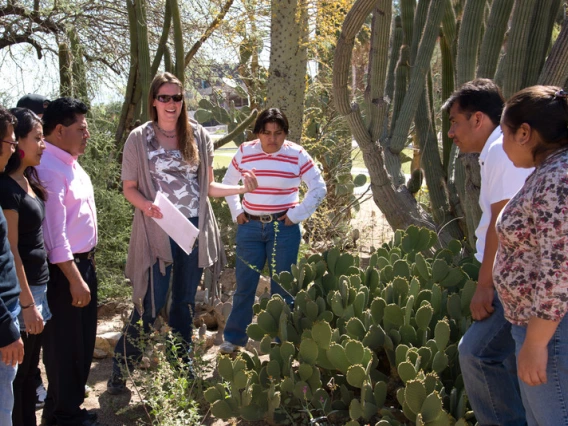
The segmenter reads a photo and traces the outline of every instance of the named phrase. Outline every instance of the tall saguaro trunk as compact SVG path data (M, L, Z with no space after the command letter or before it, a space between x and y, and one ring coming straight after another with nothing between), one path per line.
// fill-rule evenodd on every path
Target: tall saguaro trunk
M68 97L72 96L72 61L70 49L68 44L64 42L60 42L58 46L59 71L60 77L60 96L64 97Z
M267 106L281 108L288 118L290 127L289 139L300 143L301 139L306 83L308 22L307 5L307 0L271 0L271 46L269 75L267 83Z

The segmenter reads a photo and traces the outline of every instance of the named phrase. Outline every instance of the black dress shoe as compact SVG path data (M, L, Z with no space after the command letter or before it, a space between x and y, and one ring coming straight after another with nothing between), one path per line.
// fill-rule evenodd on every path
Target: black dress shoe
M78 425L81 426L100 426L100 424L96 419L92 419L86 418Z
M96 412L92 411L87 411L86 414L86 418L87 420L96 421L98 418L98 416Z
M85 415L83 421L78 425L83 426L98 425L97 420L98 416L96 412L90 411L85 411ZM55 418L50 418L42 417L41 421L40 426L57 426L57 422Z

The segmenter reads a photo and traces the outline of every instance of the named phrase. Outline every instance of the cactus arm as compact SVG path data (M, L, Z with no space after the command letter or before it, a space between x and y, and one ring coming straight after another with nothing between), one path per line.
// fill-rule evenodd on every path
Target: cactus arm
M163 57L169 34L171 26L171 10L169 1L167 1L165 5L164 21L162 29L162 33L159 41L154 59L151 66L151 75L156 75L160 64Z
M454 90L454 70L453 55L451 47L445 36L442 36L440 40L441 55L442 61L442 99L447 100ZM450 160L450 154L453 142L448 136L448 133L450 125L447 112L442 111L442 141L443 149L442 158L444 171L447 173Z
M85 104L90 105L87 87L87 80L85 66L83 57L84 49L75 31L69 31L68 33L73 59L72 65L73 81L73 96L82 100Z
M392 124L391 128L395 128L402 104L406 95L408 77L409 73L409 46L403 45L401 50L398 63L396 69L396 75L394 97L393 103Z
M218 149L227 143L231 141L240 134L244 132L249 125L255 120L258 115L258 112L255 108L248 117L244 120L231 132L222 138L218 140L214 143L214 150Z
M184 45L179 6L177 0L168 0L170 5L172 22L173 24L173 33L175 54L174 52L175 60L174 73L179 80L184 84L184 71L185 67L184 56Z
M387 74L388 54L389 45L388 41L390 28L388 24L391 22L392 10L392 2L385 2L381 7L377 6L373 13L371 41L368 76L368 88L366 92L368 115L368 130L373 141L378 141L387 110L388 104L383 98L385 87L385 75Z
M455 45L457 32L456 22L456 18L453 6L451 0L445 0L445 11L444 16L442 22L442 29L444 38L446 39L449 46L451 47Z
M72 90L72 62L70 49L68 44L64 42L58 44L59 73L60 77L60 96L69 97L73 95Z
M476 76L479 78L493 78L495 74L509 18L514 4L514 0L494 0L481 46L478 66Z
M351 59L355 38L359 29L361 28L366 18L373 10L378 0L357 0L347 15L344 21L341 34L337 43L334 55L333 76L334 98L336 107L340 115L345 116L348 122L354 137L361 148L372 144L372 140L366 128L357 105L351 105L348 85L350 80Z
M473 0L467 0L464 9L463 16L460 27L457 49L457 80L456 82L458 86L473 79L475 74L475 66L477 59L478 49L483 16L483 12L485 7L485 1Z
M431 0L417 2L418 3L414 17L411 43L410 44L410 61L411 65L414 65L418 51L421 39L423 35L424 26L426 25L426 21L428 13L428 8L431 3Z
M391 141L390 149L393 154L399 154L405 146L409 129L418 107L418 102L424 88L425 81L425 77L430 65L430 61L439 33L439 28L444 12L443 4L444 0L433 0L430 5L426 24L418 51L416 63L415 63L411 74L409 86L401 110Z
M527 60L525 68L525 73L522 87L535 85L538 79L540 71L542 68L551 38L552 26L550 26L551 16L556 16L558 9L553 10L553 4L554 0L541 0L533 12L533 17L528 45Z
M438 144L436 133L431 117L431 110L427 95L427 90L425 87L420 98L415 120L417 136L421 153L421 164L429 191L432 215L436 223L442 226L446 225L450 233L455 237L461 239L462 232L457 221L453 220L455 216L451 213L450 202L448 196L447 186L445 178L446 176L439 153Z
M138 58L137 44L136 17L134 6L131 1L126 2L127 7L130 49L130 65L125 96L120 115L119 121L115 135L115 142L117 146L121 145L127 128L132 119L134 105L135 103L135 88L137 87L136 83L138 76L137 72Z
M565 18L560 32L556 41L553 46L541 72L538 80L538 84L549 85L563 86L567 83L568 75L568 18Z
M511 28L504 65L505 66L504 73L505 77L502 89L504 97L507 98L522 88L523 81L528 51L528 42L530 34L532 17L535 7L539 7L537 0L516 0L513 12Z
M410 46L412 42L413 33L414 17L416 6L416 0L400 0L401 22L403 30L404 37L403 44Z
M140 75L141 99L140 97L141 104L139 112L140 114L140 118L144 123L148 118L148 104L147 95L150 85L152 76L150 74L150 61L148 37L147 17L146 12L146 4L145 0L140 0L135 2L136 18L136 28L138 35L138 59L139 57L138 70Z
M401 23L401 17L395 17L392 29L392 38L390 56L387 77L387 81L385 87L385 97L392 100L394 95L395 85L395 78L396 69L403 40L404 34Z

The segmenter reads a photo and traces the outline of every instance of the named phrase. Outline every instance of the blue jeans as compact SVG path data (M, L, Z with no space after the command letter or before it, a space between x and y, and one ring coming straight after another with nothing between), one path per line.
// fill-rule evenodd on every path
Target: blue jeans
M528 426L568 426L568 320L566 315L559 324L555 333L548 344L548 357L546 373L547 377L547 383L536 386L530 386L519 380L522 398L526 411ZM525 340L527 327L523 326L512 325L512 334L516 347L516 354L518 354Z
M44 325L53 316L49 308L47 300L47 283L42 285L31 285L29 286L35 305L39 312L42 316ZM25 333L25 326L23 318L23 314L21 311L18 318L20 325L20 330Z
M503 426L526 426L525 414L520 394L516 370L515 345L511 335L511 324L505 319L502 305L495 292L493 304L494 310L491 316L481 321L475 321L462 338L458 346L460 365L468 398L480 426L498 425Z
M12 413L14 402L13 382L16 376L18 366L13 367L4 363L0 356L0 425L11 426L12 424ZM12 319L18 328L19 328L18 318L17 317L20 310L19 302L9 310L11 311Z
M193 326L193 315L195 311L195 297L202 275L203 269L198 267L198 255L199 249L197 242L189 256L170 238L173 260L173 265L167 266L165 275L161 274L158 262L152 268L154 287L153 295L156 315L166 306L170 282L170 275L173 268L172 293L172 301L169 314L168 324L172 327L172 331L179 334L188 348L191 342ZM144 312L141 317L136 307L133 311L130 322L126 327L115 348L114 367L113 372L119 375L125 359L137 361L142 357L138 341L140 332L138 322L142 319L143 328L146 334L150 331L150 327L156 319L152 314L152 294L150 284L143 302ZM199 222L196 217L189 220L197 227Z
M291 265L297 262L301 233L299 224L286 226L283 221L274 221L266 224L253 219L246 223L238 225L236 240L236 291L233 297L233 306L224 331L224 340L236 345L244 346L248 340L246 329L252 320L254 299L260 276L260 272L268 261L270 275L284 271L290 271ZM293 302L293 297L271 278L271 295L280 294L289 305ZM272 272L273 262L276 270Z

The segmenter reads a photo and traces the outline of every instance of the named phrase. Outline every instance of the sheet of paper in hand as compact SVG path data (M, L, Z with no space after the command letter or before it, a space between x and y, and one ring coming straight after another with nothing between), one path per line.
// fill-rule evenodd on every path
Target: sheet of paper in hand
M163 216L161 219L153 218L153 219L187 254L191 253L193 247L199 233L199 229L194 226L167 198L163 193L158 191L155 199L154 204L159 207Z

